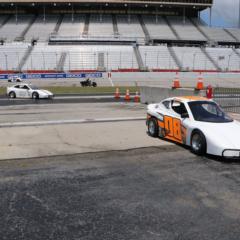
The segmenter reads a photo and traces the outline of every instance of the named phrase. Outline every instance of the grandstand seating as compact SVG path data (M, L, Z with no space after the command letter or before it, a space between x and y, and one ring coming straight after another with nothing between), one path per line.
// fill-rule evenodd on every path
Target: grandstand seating
M30 22L31 20L34 16L32 15L20 15L16 18L13 14L11 17L5 25L0 28L0 37L4 39L6 39L7 42L11 42L15 40L16 38L20 37L22 32L23 32Z
M230 48L206 48L206 50L212 58L218 65L222 70L226 71L228 70L235 71L240 69L240 59L238 55Z
M194 47L174 47L173 49L177 57L180 61L182 64L183 70L216 70L215 66L213 64L201 50L200 48Z
M110 15L91 14L90 18L88 34L90 37L92 36L96 37L101 36L109 36L111 39L114 35L113 28L113 23L112 16Z
M23 70L56 70L61 54L63 47L61 46L49 46L45 44L38 44L34 49L31 54L28 58L23 67Z
M45 43L38 43L29 53L30 44L24 43L9 43L4 45L0 45L0 70L10 70L17 71L20 64L26 53L30 54L24 61L22 71L31 70L58 70L59 63L63 65L59 68L65 71L82 70L105 70L140 69L139 63L133 46L119 45L66 45L48 45ZM138 49L142 64L144 69L153 70L178 70L177 60L182 66L182 70L190 71L194 70L209 71L214 71L218 70L217 66L224 71L240 71L240 50L233 51L232 48L205 48L207 55L198 47L171 47L177 59L172 55L167 46L139 46ZM60 59L62 55L66 56L61 63Z
M217 28L209 27L205 25L200 21L198 19L194 19L195 24L207 35L210 40L218 42L219 41L231 42L235 42L235 39L230 36L232 35L230 35L221 28Z
M0 70L18 70L18 65L19 67L20 62L26 51L29 46L29 44L20 44L16 43L14 44L10 44L0 45Z
M167 40L182 40L203 41L210 40L216 42L236 42L238 38L240 42L240 29L227 29L227 31L221 28L214 28L206 26L203 22L198 19L190 19L186 17L183 23L183 17L173 16L164 17L153 15L145 15L139 16L143 21L139 21L139 17L137 15L116 15L116 21L115 23L119 34L119 38L125 39L129 38L136 39L141 43L144 44L144 39L150 37L150 39ZM15 15L4 15L0 16L0 36L1 39L5 38L9 42L16 40L21 41L22 32L24 35L24 40L30 42L33 38L42 41L48 41L49 37L54 31L57 24L59 23L58 36L69 37L80 37L83 33L86 22L86 14L64 14L62 21L58 20L62 17L59 15L46 15L44 22L43 15L39 15L35 20L35 15L18 15L17 20ZM106 14L90 14L88 30L85 36L99 38L103 37L111 39L115 36L114 33L113 19L112 15ZM151 35L147 36L146 31ZM5 23L2 27L1 23ZM144 26L146 29L144 34Z
M233 43L240 39L240 29L232 29L212 28L207 26L199 20L186 17L184 22L183 17L175 16L169 16L165 17L153 15L125 15L97 14L93 13L81 14L77 13L73 15L69 14L62 14L46 15L44 20L42 15L17 15L0 15L0 40L6 38L6 42L0 46L0 66L1 70L11 70L15 71L22 70L52 70L56 71L83 70L119 70L128 69L151 70L175 70L179 69L186 70L200 70L212 71L221 70L240 71L240 50L236 50L232 48ZM227 41L228 47L208 47L202 44L201 48L196 46L186 46L193 43L189 41L208 41L210 46L213 41L215 46L219 42ZM60 45L55 38L55 43L48 41L50 35L70 39L70 45ZM82 45L71 45L72 41L71 37L78 37ZM31 48L29 44L32 39L38 39L37 44ZM163 40L162 45L155 45L155 42L150 40ZM95 45L87 45L87 41L91 40L92 37L94 41ZM167 47L166 42L170 43L169 46L174 43L174 47ZM103 40L106 45L102 45ZM117 43L120 45L113 45Z
M90 46L92 45L70 46L51 46L43 44L38 44L34 49L30 56L24 65L23 70L55 70L57 66L61 55L63 52L67 53L63 68L65 71L72 70L107 70L130 69L138 69L138 65L134 53L132 46L112 46L98 45Z
M126 16L128 15L117 15L117 21L118 29L120 36L124 37L139 38L145 38L145 35L143 31L140 23L136 15Z
M71 14L65 14L64 17L59 29L58 34L58 35L63 36L79 36L82 34L84 27L84 25L85 15L82 14L74 15L73 20Z
M151 38L154 39L167 39L175 40L176 38L176 37L170 28L167 24L163 17L159 16L151 16L145 15L147 16L143 16L143 20L147 28Z
M226 29L237 39L238 39L239 42L240 40L240 30L235 28L236 29L234 29L228 28L230 29Z
M30 41L34 38L39 40L40 41L47 41L49 37L49 35L53 32L58 20L59 16L60 15L47 15L45 16L45 20L44 22L44 17L41 15L39 15L35 22L32 25L27 33L26 32L25 39L26 41Z
M206 41L206 39L191 22L187 17L184 22L183 17L167 17L172 27L174 28L180 39L185 40L205 41Z
M178 68L167 47L165 46L140 46L139 49L143 62L145 67L151 70L164 69L178 69Z

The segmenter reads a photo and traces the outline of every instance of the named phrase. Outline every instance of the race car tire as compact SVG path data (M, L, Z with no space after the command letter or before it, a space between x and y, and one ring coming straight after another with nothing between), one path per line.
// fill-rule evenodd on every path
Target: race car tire
M39 99L39 94L37 92L33 92L32 95L32 99Z
M93 82L92 85L93 87L97 87L97 83L95 82Z
M9 97L12 98L16 98L16 96L15 91L14 93L13 91L9 93Z
M157 121L155 118L150 118L148 121L148 133L151 137L155 137L155 138L159 136L159 129Z
M193 131L191 138L191 148L192 152L198 155L204 155L206 152L207 145L205 136L204 135L201 131L197 130L194 130L196 131Z

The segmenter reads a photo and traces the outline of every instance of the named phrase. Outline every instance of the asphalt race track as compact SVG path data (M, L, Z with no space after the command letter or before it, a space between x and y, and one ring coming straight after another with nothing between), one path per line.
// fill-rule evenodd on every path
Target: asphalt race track
M109 102L116 102L116 99L114 99L114 96L110 95L103 94L99 95L74 95L70 94L72 95L63 95L55 96L54 99L36 99L38 100L32 99L11 99L4 96L0 96L0 106L19 105L39 104L52 104L71 103L93 103L98 102L102 103ZM118 102L124 102L124 99L119 99Z
M115 101L112 96L60 96L52 101L44 100L0 99L0 103L6 101L0 108L0 240L16 239L21 240L76 240L194 240L238 240L240 235L240 191L239 187L240 171L240 161L226 161L208 156L199 157L191 153L189 149L147 135L145 122L146 114L146 106L138 103ZM240 118L236 113L235 118Z
M0 161L0 212L1 216L0 227L1 239L22 239L26 240L49 239L83 239L87 240L110 239L118 240L123 239L149 240L162 239L166 240L179 239L203 240L216 239L220 240L239 239L240 209L240 191L239 187L240 167L238 162L227 163L204 157L197 157L181 147L171 146L122 151L115 151L85 154L16 160Z

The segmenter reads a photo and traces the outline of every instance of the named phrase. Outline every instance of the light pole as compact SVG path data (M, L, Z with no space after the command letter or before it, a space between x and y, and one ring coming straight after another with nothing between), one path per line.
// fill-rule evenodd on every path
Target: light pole
M120 70L122 67L122 54L120 50Z
M71 60L70 62L71 55L70 57L70 52L68 52L69 58L69 73L71 69Z
M184 68L184 60L185 52L183 52L182 57L182 65Z
M195 68L195 61L197 53L195 52L193 55L193 71Z
M5 58L6 70L8 70L8 56L5 52L4 54Z
M43 70L46 70L45 59L44 52L42 52L43 62Z
M147 56L147 52L145 52L144 55L144 63L145 67L147 67L146 60Z
M109 53L108 52L106 53L107 57L107 72L109 68L108 63L108 57Z
M19 54L17 51L16 56L17 54L18 64L18 68L20 64Z
M133 70L133 61L134 57L132 53L132 55L132 72Z
M31 70L33 70L33 66L32 55L31 56Z
M207 57L205 55L205 71L207 67L206 68L207 62Z
M157 53L157 69L159 65L159 50Z
M96 52L94 52L94 69L96 70L97 69L96 62Z
M58 53L55 52L56 60L56 69L57 71L57 66L58 64L57 59Z
M232 56L232 52L231 54L229 54L228 64L227 69L229 71L230 64L230 60Z
M171 56L169 54L169 66L168 66L170 70L171 68Z

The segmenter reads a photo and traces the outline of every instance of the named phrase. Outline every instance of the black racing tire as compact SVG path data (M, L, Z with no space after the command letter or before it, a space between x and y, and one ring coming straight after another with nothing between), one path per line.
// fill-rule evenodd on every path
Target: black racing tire
M201 155L199 156L206 154L207 146L206 139L203 133L199 130L195 130L192 132L191 139L191 148L192 152L196 154L197 155Z
M93 82L92 85L93 87L97 87L97 83L95 82Z
M39 94L37 92L33 92L32 95L32 99L39 99Z
M159 129L157 119L153 118L150 118L148 121L148 125L147 123L148 129L148 133L150 136L155 138L159 136Z
M15 92L11 91L9 94L9 98L16 98L16 96Z

